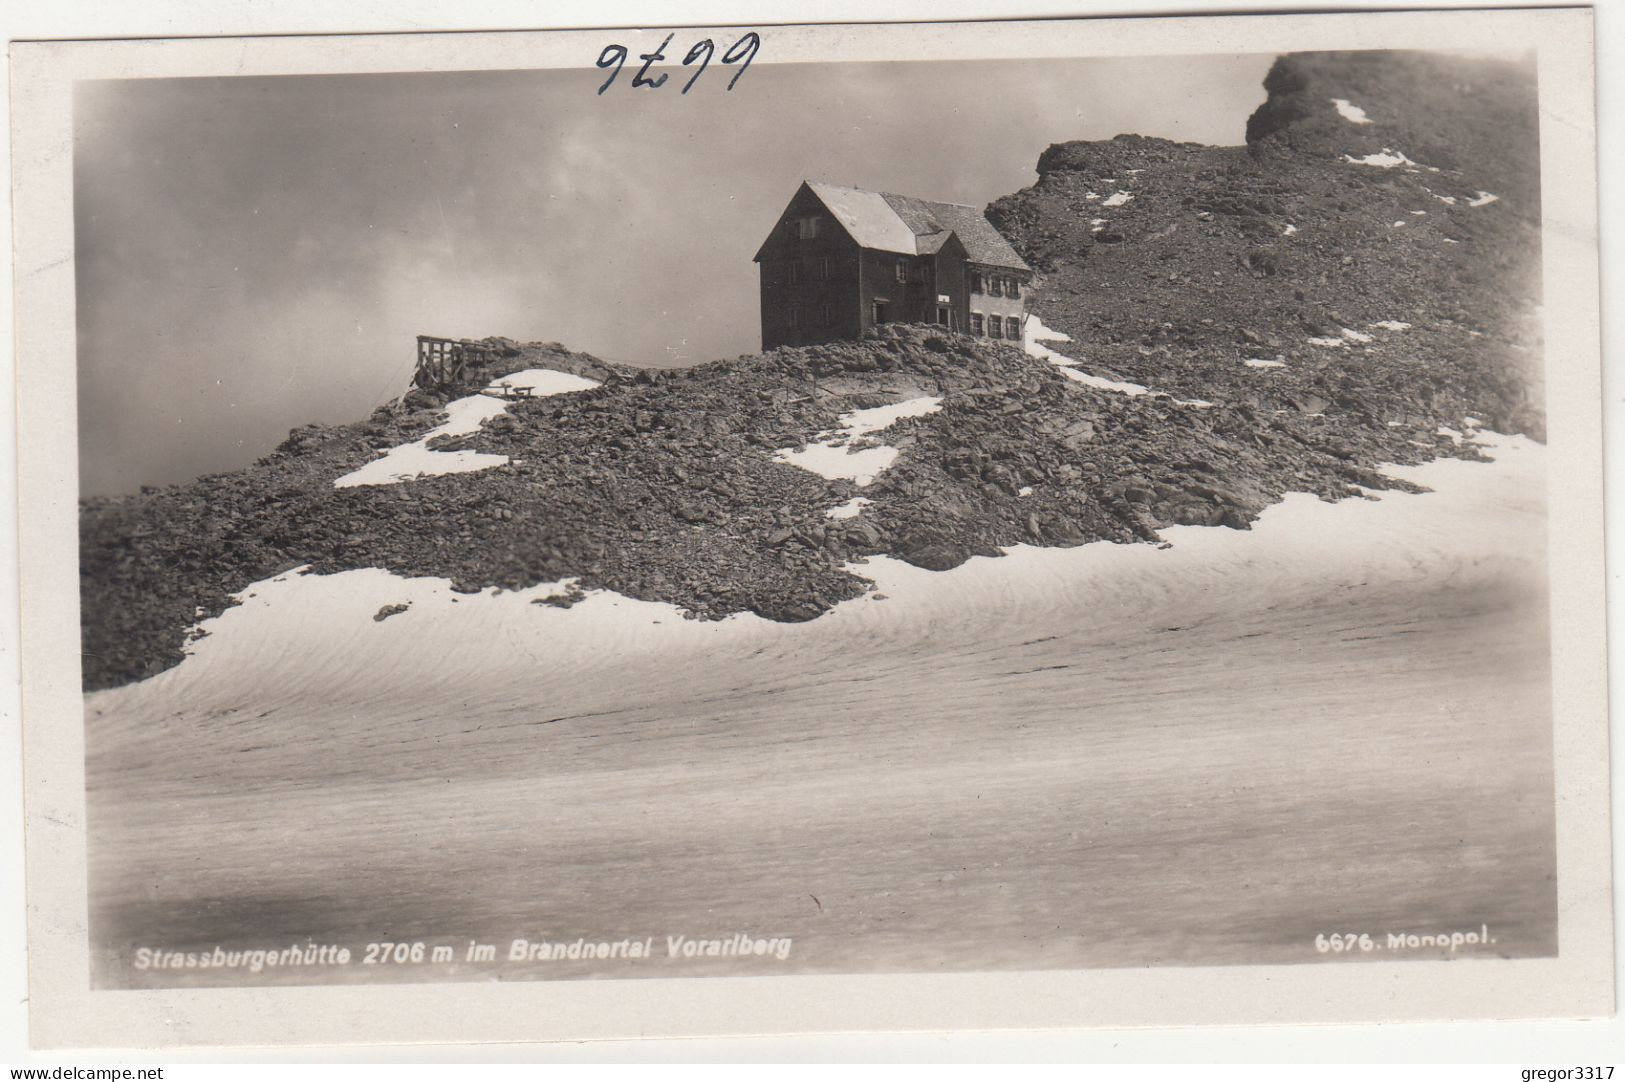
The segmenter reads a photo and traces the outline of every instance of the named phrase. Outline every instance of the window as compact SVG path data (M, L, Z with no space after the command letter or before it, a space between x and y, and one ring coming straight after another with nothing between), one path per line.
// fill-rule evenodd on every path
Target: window
M975 336L982 336L984 333L984 315L973 311L970 315L970 333Z
M831 276L831 261L828 255L820 257L818 266L819 270L819 278L828 280Z
M897 282L906 283L909 279L909 270L907 262L903 260L899 260L896 265L895 273Z
M826 303L819 306L819 320L821 324L827 326L833 322L833 310L832 305Z
M972 272L970 275L970 292L973 294L984 294L984 287L983 276L978 272Z
M1002 332L1002 320L997 315L988 317L987 325L989 337L997 339L1003 337Z
M1019 298L1021 295L1021 284L1019 280L1013 278L1008 280L1007 285L1007 295L1014 298Z
M798 238L802 240L814 239L818 236L820 219L816 216L798 218L796 225Z
M800 280L800 272L801 268L799 262L792 261L786 264L786 269L785 278L786 284L793 285L797 284Z
M995 296L999 296L1003 295L1002 284L1002 279L995 277L990 277L987 282L989 295Z
M1006 337L1012 340L1018 340L1022 337L1021 322L1019 318L1014 316L1010 316L1005 318L1006 332Z
M799 328L801 324L801 311L799 307L791 307L788 311L788 325L792 328Z

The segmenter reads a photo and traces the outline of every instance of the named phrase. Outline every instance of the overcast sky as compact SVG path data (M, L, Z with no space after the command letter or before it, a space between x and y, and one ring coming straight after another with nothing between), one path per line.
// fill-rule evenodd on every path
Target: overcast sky
M407 386L417 334L554 341L610 359L657 365L693 364L759 348L755 249L801 180L814 178L978 206L1032 183L1037 156L1049 143L1129 132L1215 144L1239 144L1272 55L1193 58L754 66L728 94L710 71L689 96L620 85L598 97L598 70L118 81L81 84L76 102L75 189L82 487L85 495L118 493L241 466L266 453L299 423L354 421Z

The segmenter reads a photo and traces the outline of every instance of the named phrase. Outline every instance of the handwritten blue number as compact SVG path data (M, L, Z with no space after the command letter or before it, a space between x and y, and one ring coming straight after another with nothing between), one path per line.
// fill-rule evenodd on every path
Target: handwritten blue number
M644 64L638 73L634 76L633 87L648 87L652 89L662 87L669 77L664 73L655 79L649 79L645 77L651 66L655 61L664 59L664 49L674 35L668 34L657 49L650 53L640 54L640 59L644 59Z
M703 39L691 48L683 60L684 67L690 65L703 54L703 58L699 68L683 87L682 93L686 95L705 69L714 54L714 43L709 39Z
M601 69L615 67L609 77L598 89L597 94L602 95L615 80L628 56L628 51L626 47L618 44L612 44L604 47L595 65Z
M743 64L727 85L727 90L732 90L760 48L760 36L755 32L748 32L732 45L725 53L721 62L726 65L733 64L743 59Z

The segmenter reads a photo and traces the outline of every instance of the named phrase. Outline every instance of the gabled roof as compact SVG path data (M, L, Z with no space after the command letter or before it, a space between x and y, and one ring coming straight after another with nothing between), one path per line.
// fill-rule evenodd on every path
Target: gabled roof
M806 184L848 233L861 247L899 253L918 254L915 234L896 213L881 193L811 181Z
M978 209L964 205L929 201L912 197L810 181L806 185L861 247L904 254L932 254L939 250L950 235L957 236L971 262L1026 271L1031 269Z

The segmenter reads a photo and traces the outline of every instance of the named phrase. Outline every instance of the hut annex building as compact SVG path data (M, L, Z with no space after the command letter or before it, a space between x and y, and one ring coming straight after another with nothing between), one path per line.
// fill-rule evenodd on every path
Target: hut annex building
M886 321L932 323L977 336L1021 340L1025 289L1033 271L977 208L818 182L803 182L754 258L760 266L762 349L854 338Z

